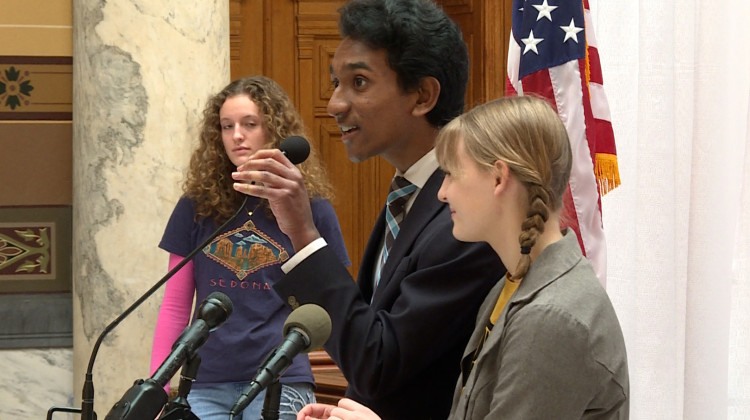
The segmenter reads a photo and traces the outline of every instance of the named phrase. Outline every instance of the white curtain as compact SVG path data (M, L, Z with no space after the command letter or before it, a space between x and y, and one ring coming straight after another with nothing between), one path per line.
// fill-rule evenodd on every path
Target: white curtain
M608 289L624 331L628 353L631 388L631 419L750 419L750 145L750 3L745 0L712 1L700 0L593 0L591 10L614 127L622 185L602 198L603 217L608 249Z

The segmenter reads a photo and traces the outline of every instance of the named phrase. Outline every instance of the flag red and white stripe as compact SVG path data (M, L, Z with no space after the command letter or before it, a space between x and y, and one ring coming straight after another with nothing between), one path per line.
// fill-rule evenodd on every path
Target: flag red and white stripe
M575 230L584 253L591 262L601 283L606 285L606 243L602 226L601 197L620 183L614 138L608 104L603 88L602 73L587 0L514 0L513 21L508 58L506 96L533 94L547 98L557 111L568 132L573 154L573 164L569 188L564 198L563 225Z

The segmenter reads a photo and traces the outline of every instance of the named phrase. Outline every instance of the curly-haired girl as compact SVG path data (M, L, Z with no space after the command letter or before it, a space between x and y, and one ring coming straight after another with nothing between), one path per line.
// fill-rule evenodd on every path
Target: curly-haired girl
M282 327L290 308L272 291L272 286L283 274L280 266L295 252L288 238L281 232L265 200L249 197L244 209L217 237L168 281L156 326L150 370L155 371L170 352L171 346L188 323L194 298L199 303L212 292L221 291L232 299L234 311L227 322L214 332L199 350L200 367L188 398L193 413L203 420L226 419L230 409L270 351L282 341ZM285 91L271 79L260 75L235 80L209 99L204 111L198 148L192 154L182 197L176 205L159 246L170 253L169 264L170 270L237 211L247 196L233 190L232 172L258 149L277 148L286 137L305 134L302 120ZM310 195L315 223L345 265L350 264L336 215L330 202L333 190L316 153L313 149L310 155L299 167ZM294 419L296 413L305 403L314 401L312 375L307 355L297 356L280 380L282 387L280 419ZM264 398L262 392L236 419L259 419Z

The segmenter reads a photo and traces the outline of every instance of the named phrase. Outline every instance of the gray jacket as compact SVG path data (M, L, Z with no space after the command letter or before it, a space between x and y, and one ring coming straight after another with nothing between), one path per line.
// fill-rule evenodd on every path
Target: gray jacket
M575 234L569 230L563 239L547 247L535 261L503 311L472 367L473 354L481 339L504 282L498 283L488 295L479 311L476 326L464 353L461 376L455 390L450 419L627 419L629 414L629 385L626 352L622 332L613 307L605 291L598 282L589 263L582 255Z

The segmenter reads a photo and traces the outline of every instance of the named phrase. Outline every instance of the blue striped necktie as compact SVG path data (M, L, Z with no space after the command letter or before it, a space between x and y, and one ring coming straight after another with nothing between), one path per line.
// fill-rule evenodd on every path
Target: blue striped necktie
M417 190L417 186L400 176L396 176L391 185L391 190L388 195L385 215L387 224L382 263L386 261L396 237L400 231L399 226L406 214L405 210L406 204L413 193Z
M399 232L399 226L405 217L405 213L406 204L413 193L417 190L417 186L400 176L397 176L393 179L387 199L385 216L386 222L386 226L385 239L381 258L377 268L374 280L373 297L374 299L374 292L379 283L382 268L388 256L395 239Z

